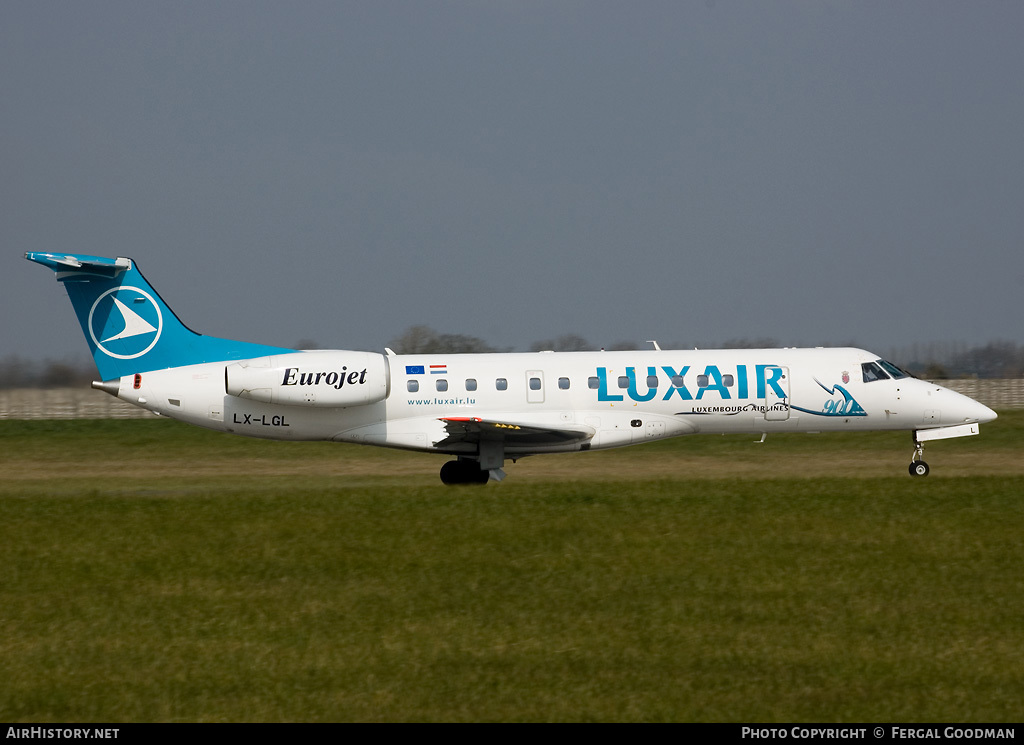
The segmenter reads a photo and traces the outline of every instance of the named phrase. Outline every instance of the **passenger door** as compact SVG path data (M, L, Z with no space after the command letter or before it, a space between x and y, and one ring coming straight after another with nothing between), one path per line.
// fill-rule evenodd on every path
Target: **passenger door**
M765 370L766 381L773 381L774 385L766 382L764 404L766 421L785 421L789 419L790 413L790 383L788 367L771 366ZM779 397L776 385L781 389L784 395Z

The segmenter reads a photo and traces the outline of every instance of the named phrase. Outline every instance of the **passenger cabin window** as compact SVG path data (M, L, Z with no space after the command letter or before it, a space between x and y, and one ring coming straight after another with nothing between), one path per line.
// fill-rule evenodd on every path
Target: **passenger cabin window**
M529 380L529 386L530 390L536 391L541 389L541 379L536 377L531 377Z
M697 376L697 386L700 388L706 388L709 384L709 376L705 374L701 374Z
M672 375L671 382L674 387L679 388L684 387L684 378L680 375Z
M445 379L437 379L435 382L436 386L436 390L440 392L447 391L448 389L448 381Z
M656 375L648 375L646 378L646 384L649 389L656 389L658 386L658 379Z
M723 374L722 378L722 382L725 387L733 387L734 383L734 376L730 374Z
M496 389L501 391L506 390L508 386L507 379L503 378L497 378L496 381Z
M588 377L588 388L595 390L599 388L599 378L595 376L590 376L592 377Z
M560 377L558 380L558 385L559 389L566 390L570 389L570 383L569 378L565 377Z
M862 363L862 368L863 382L867 383L879 380L889 379L889 375L875 362Z
M477 391L477 380L470 378L470 379L466 379L465 383L465 387L466 391Z
M407 381L407 390L410 392L417 392L419 389L419 380L412 379Z
M629 387L629 380L628 376L618 376L617 382L620 389L625 389Z

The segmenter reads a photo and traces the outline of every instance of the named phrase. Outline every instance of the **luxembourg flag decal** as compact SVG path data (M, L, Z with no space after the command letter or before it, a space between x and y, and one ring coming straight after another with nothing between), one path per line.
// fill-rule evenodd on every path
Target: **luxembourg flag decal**
M430 365L430 374L447 374L447 367L445 363L440 365Z

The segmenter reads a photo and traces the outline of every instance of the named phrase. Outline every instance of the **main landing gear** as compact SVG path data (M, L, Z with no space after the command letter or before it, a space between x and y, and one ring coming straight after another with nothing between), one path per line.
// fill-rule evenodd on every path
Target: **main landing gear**
M922 477L927 476L930 470L929 466L923 459L924 445L919 441L915 437L914 442L916 448L909 467L909 472L912 477Z
M461 456L456 460L445 463L440 472L442 482L449 485L460 484L486 484L489 480L500 481L505 477L503 466L505 460L503 441L499 439L492 439L484 438L479 441L477 453L473 455Z
M445 462L440 471L440 477L443 483L448 485L463 484L486 484L490 478L491 474L490 470L482 469L478 460L469 458Z

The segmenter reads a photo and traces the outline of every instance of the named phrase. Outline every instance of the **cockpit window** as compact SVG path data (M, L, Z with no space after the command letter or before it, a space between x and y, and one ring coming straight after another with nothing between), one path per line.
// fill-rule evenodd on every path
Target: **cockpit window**
M863 382L867 383L879 380L889 379L889 376L880 365L874 362L862 363Z
M894 364L884 360L878 360L877 363L879 365L895 379L899 379L907 377L913 377L912 375Z

